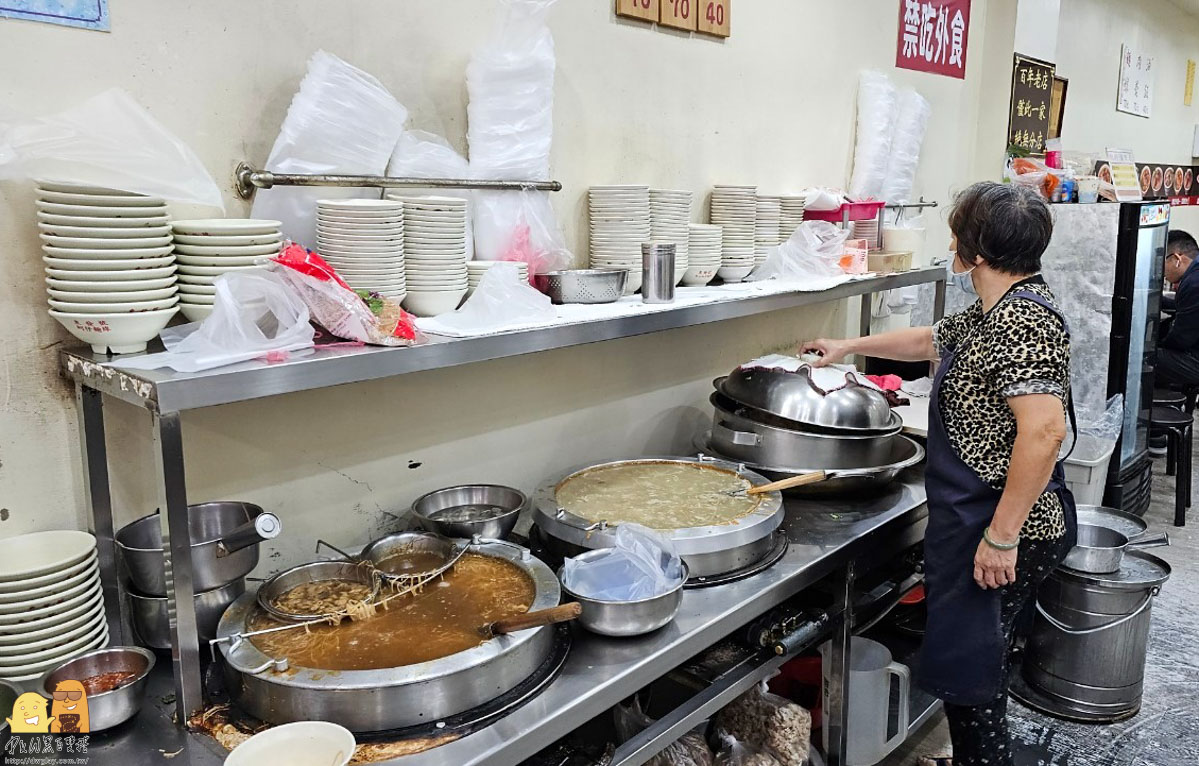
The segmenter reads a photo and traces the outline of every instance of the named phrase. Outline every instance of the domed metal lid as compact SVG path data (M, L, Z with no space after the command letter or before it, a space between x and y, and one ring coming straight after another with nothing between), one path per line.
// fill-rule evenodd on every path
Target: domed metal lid
M890 429L893 423L893 413L883 393L862 384L854 373L844 373L844 386L826 391L817 386L812 377L812 367L803 364L796 372L762 368L738 369L716 383L717 389L726 396L747 406L796 422L845 430L881 431Z

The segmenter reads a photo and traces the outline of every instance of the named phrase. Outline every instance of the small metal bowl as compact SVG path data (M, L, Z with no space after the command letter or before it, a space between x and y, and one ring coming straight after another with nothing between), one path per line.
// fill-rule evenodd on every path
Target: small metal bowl
M527 497L519 490L499 485L463 485L436 490L417 499L411 509L418 522L425 530L453 538L473 538L476 534L487 539L506 539L515 527L521 511L527 503Z
M629 271L625 269L596 268L547 272L534 276L534 283L537 289L549 296L554 304L599 304L616 302L623 294Z
M675 588L662 594L648 598L634 601L604 601L583 596L569 589L562 580L563 568L558 569L558 576L565 596L580 603L583 610L577 621L586 629L597 634L615 637L627 637L641 635L655 631L671 622L679 610L683 594L683 587L689 576L687 565L683 562L683 578ZM573 559L585 561L603 554L605 549L597 549L580 554Z
M136 715L143 703L147 678L156 661L153 653L141 647L119 646L93 650L77 656L52 668L41 677L36 690L52 700L58 682L68 680L77 681L104 673L126 671L136 673L133 682L112 690L86 696L90 732L94 733L118 726Z
M296 587L306 583L330 580L355 582L371 587L371 591L366 600L369 604L377 596L380 585L379 579L372 568L361 562L343 561L318 561L294 567L276 575L262 585L257 592L256 599L259 606L274 617L288 621L299 621L321 619L328 615L323 613L311 614L294 614L283 611L274 605L274 600Z

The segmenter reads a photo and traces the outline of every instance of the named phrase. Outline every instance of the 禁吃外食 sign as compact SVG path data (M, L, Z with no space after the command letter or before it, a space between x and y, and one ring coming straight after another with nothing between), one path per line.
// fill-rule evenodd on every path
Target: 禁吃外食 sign
M970 0L899 0L899 19L896 66L900 68L928 72L961 79L965 78L970 12Z

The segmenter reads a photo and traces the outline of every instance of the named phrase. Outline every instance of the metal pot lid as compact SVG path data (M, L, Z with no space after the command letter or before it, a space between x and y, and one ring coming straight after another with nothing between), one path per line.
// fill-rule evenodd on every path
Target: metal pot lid
M1131 539L1143 534L1149 526L1141 517L1124 510L1099 506L1079 505L1077 509L1077 523L1082 524L1088 524L1107 528L1118 532Z
M1052 574L1060 578L1116 590L1143 590L1160 586L1169 579L1172 569L1166 561L1143 551L1134 550L1125 550L1120 570L1110 573L1086 573L1060 567Z
M712 457L653 456L642 458L610 461L577 467L542 486L536 494L534 520L538 527L551 536L582 547L594 549L613 545L615 524L588 520L558 506L556 490L567 480L583 472L595 469L628 464L667 463L683 463L708 467L733 473L755 485L768 483L766 478L738 463ZM784 513L781 494L776 491L759 496L762 500L751 513L732 522L718 525L656 530L671 539L680 555L686 556L724 551L753 542L769 535L781 524Z
M753 368L735 370L726 377L716 381L717 390L734 400L759 410L799 423L846 430L882 430L892 427L894 414L885 396L877 390L861 384L854 373L844 373L845 386L825 392L813 382L811 366L803 365L795 372L776 369Z
M752 422L756 426L767 430L818 438L864 440L879 438L898 434L903 428L903 420L897 413L891 412L891 424L883 429L843 429L819 426L792 421L736 401L716 390L709 397L709 402L717 413Z

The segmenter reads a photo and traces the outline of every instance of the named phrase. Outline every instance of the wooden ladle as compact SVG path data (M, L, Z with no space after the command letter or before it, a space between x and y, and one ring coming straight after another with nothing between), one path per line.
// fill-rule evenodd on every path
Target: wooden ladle
M862 472L848 471L812 471L765 484L753 486L743 489L726 491L725 494L732 496L751 496L803 486L820 482L841 476L858 474Z
M523 630L574 620L582 613L582 606L577 602L571 602L551 608L534 611L490 623L481 627L480 632L486 639L498 635L504 635Z

